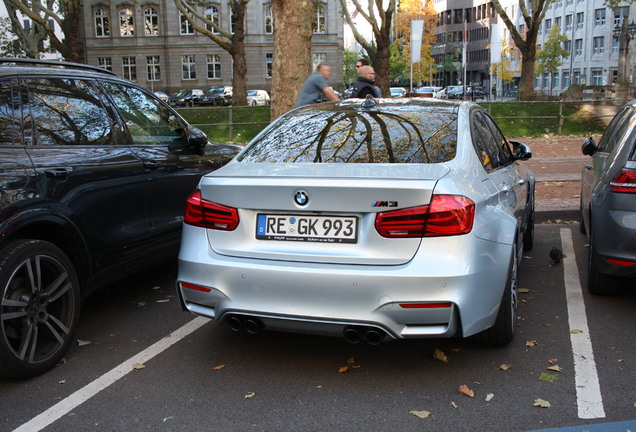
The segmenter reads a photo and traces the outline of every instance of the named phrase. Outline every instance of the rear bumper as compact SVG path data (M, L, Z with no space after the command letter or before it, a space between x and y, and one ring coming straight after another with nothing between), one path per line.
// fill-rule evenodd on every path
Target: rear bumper
M601 273L627 277L636 277L636 212L631 208L632 204L628 202L621 202L626 199L633 201L633 197L628 195L622 196L615 196L618 194L607 194L607 201L611 200L612 208L608 210L603 207L592 208L592 233L597 265ZM625 265L617 265L607 260L626 261Z
M188 311L221 321L230 315L257 317L268 329L340 335L347 326L355 325L381 329L394 338L450 337L456 334L466 337L482 331L494 324L506 282L512 246L479 239L470 234L443 241L448 251L424 242L414 260L402 265L380 266L320 264L230 257L217 254L209 248L205 229L185 225L179 258L178 293Z

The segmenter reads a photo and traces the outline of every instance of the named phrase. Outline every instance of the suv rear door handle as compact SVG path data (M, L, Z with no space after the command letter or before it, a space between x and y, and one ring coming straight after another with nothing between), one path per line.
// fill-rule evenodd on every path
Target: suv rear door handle
M64 180L67 179L72 172L72 168L65 167L62 167L58 168L53 168L44 170L45 175L50 178L55 178L60 180Z
M151 160L147 160L143 162L143 167L145 172L152 172L157 171L158 167L158 162Z

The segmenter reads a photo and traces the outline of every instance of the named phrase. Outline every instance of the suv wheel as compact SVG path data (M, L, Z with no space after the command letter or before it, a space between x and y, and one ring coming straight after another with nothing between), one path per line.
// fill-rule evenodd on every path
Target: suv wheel
M7 377L27 377L41 374L55 366L70 346L79 317L80 301L79 284L71 262L59 248L48 242L37 240L18 240L10 243L3 249L0 264L0 375Z

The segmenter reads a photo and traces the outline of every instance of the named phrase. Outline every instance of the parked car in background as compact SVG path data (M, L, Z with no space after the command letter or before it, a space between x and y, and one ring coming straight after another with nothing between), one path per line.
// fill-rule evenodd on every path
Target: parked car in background
M407 92L406 88L402 87L391 87L390 89L391 97L398 98L406 97L407 93Z
M166 103L169 103L169 97L166 93L157 91L159 92L154 92L154 94L157 98Z
M587 288L592 294L603 295L614 295L618 292L623 279L636 277L636 207L636 100L632 100L621 109L611 121L597 146L592 138L588 138L582 146L582 153L592 157L591 163L583 167L580 199L581 231L587 233L589 245Z
M247 104L251 106L270 106L270 97L268 92L264 90L249 90L247 93Z
M192 107L196 105L199 105L204 94L203 90L199 89L192 89L180 94L176 97L173 105L179 107Z
M231 86L216 86L218 87L213 87L206 91L204 95L200 98L200 105L223 106L228 106L232 104L233 92Z
M424 87L420 87L415 90L415 93L419 95L427 95L431 97L435 97L435 93L440 91L441 89L442 91L442 87L428 86L422 86Z
M74 340L82 299L99 288L151 266L177 257L185 200L204 173L215 170L237 154L239 147L231 145L211 145L203 132L193 127L150 92L101 68L63 62L19 59L1 59L0 67L0 375L7 377L25 377L40 374L55 366Z
M475 103L416 98L407 101L381 98L333 102L296 108L276 120L227 165L203 177L197 189L187 201L177 283L181 303L188 311L227 323L234 330L256 333L263 329L338 335L353 343L365 340L373 345L389 339L479 335L483 342L502 346L512 341L517 323L517 271L524 249L532 248L534 235L534 174L520 162L532 156L527 145L507 141L489 115Z

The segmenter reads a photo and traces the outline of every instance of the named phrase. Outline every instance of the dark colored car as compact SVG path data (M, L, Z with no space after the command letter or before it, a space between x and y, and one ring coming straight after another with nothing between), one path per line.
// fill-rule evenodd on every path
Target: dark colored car
M183 107L190 107L201 104L201 99L204 95L203 90L199 89L193 89L191 90L183 90L175 94L169 101L172 106Z
M201 176L223 165L237 153L239 146L209 143L204 133L193 127L150 92L101 69L71 63L0 59L0 376L25 377L42 373L56 365L72 342L79 315L82 298L99 288L138 271L176 257L179 247L185 199L196 186Z
M213 87L206 91L200 99L199 102L200 105L223 106L228 106L232 104L233 98L233 91L231 86L222 86L218 87Z
M589 244L588 273L587 287L590 293L600 295L612 295L617 293L623 278L636 277L636 100L631 100L611 121L597 146L592 138L588 138L582 146L582 153L592 157L591 163L583 168L581 187L581 231L587 233Z

